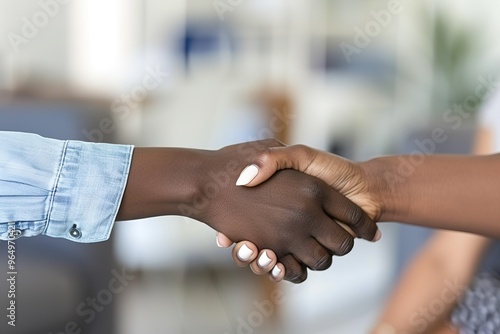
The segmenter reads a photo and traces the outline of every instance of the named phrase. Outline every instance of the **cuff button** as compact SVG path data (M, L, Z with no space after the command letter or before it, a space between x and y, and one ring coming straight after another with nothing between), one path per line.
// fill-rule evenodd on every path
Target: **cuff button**
M9 239L12 240L16 240L20 238L22 234L22 231L15 229L17 230L11 230L8 234Z
M80 230L78 229L76 224L74 224L70 230L69 232L72 237L77 239L81 238L82 234Z

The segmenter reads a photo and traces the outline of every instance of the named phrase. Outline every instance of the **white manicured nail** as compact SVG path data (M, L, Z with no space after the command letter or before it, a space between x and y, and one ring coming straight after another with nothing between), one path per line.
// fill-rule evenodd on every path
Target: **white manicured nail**
M281 273L282 272L280 268L279 268L277 264L273 269L272 272L272 276L274 277L278 277Z
M267 267L270 263L271 265L272 259L268 257L267 252L268 251L264 251L264 253L259 257L258 264L261 268L264 268Z
M253 252L246 244L243 244L243 245L239 250L237 254L238 258L243 261L246 261L252 256Z
M259 169L257 165L253 164L248 166L241 172L241 173L236 183L237 186L243 186L248 184L258 175Z
M219 248L223 248L219 241L219 234L217 234L216 239L216 243Z

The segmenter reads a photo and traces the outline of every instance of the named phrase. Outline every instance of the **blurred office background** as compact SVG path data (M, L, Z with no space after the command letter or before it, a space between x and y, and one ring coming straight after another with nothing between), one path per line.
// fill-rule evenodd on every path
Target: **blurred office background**
M133 144L143 146L176 146L215 149L228 144L276 136L288 143L303 143L361 161L380 154L411 152L416 138L425 138L428 131L441 126L452 138L436 151L466 153L471 147L475 111L485 99L478 99L457 128L445 118L448 109L467 100L485 80L496 80L500 61L498 3L484 0L472 1L302 0L244 0L240 1L158 0L75 0L69 1L3 0L0 9L0 130L32 131L50 137ZM349 257L337 258L328 272L314 273L300 287L284 283L275 286L231 262L229 251L216 248L215 233L203 225L178 217L166 217L116 224L111 241L98 245L75 245L61 240L18 240L19 280L18 327L2 327L10 333L51 333L70 332L65 326L73 320L84 333L287 333L369 333L404 262L428 232L420 229L408 231L390 224L383 224L384 239L375 245L360 240ZM135 276L131 283L89 321L76 312L79 305L106 288L115 271L125 270ZM270 309L269 302L279 292L282 302ZM157 80L143 84L153 72ZM2 284L1 299L6 300L6 287ZM278 130L274 125L277 118L282 126Z

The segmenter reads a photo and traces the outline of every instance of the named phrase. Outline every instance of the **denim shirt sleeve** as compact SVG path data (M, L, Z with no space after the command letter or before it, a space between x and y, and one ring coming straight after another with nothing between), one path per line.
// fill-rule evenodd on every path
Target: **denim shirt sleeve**
M104 241L109 238L127 182L133 150L133 146L89 143L74 141L62 141L44 138L33 134L0 131L0 239L6 240L15 236L29 237L43 234L51 237L68 239L76 242L87 243Z

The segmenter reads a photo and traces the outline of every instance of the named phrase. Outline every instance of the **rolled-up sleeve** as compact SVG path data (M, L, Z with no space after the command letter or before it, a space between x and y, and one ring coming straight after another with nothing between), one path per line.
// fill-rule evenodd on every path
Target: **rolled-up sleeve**
M0 239L6 240L13 236L29 237L43 234L51 237L68 239L72 241L85 243L105 241L109 238L126 187L133 151L133 146L81 142L77 141L62 141L45 138L32 134L0 131Z

